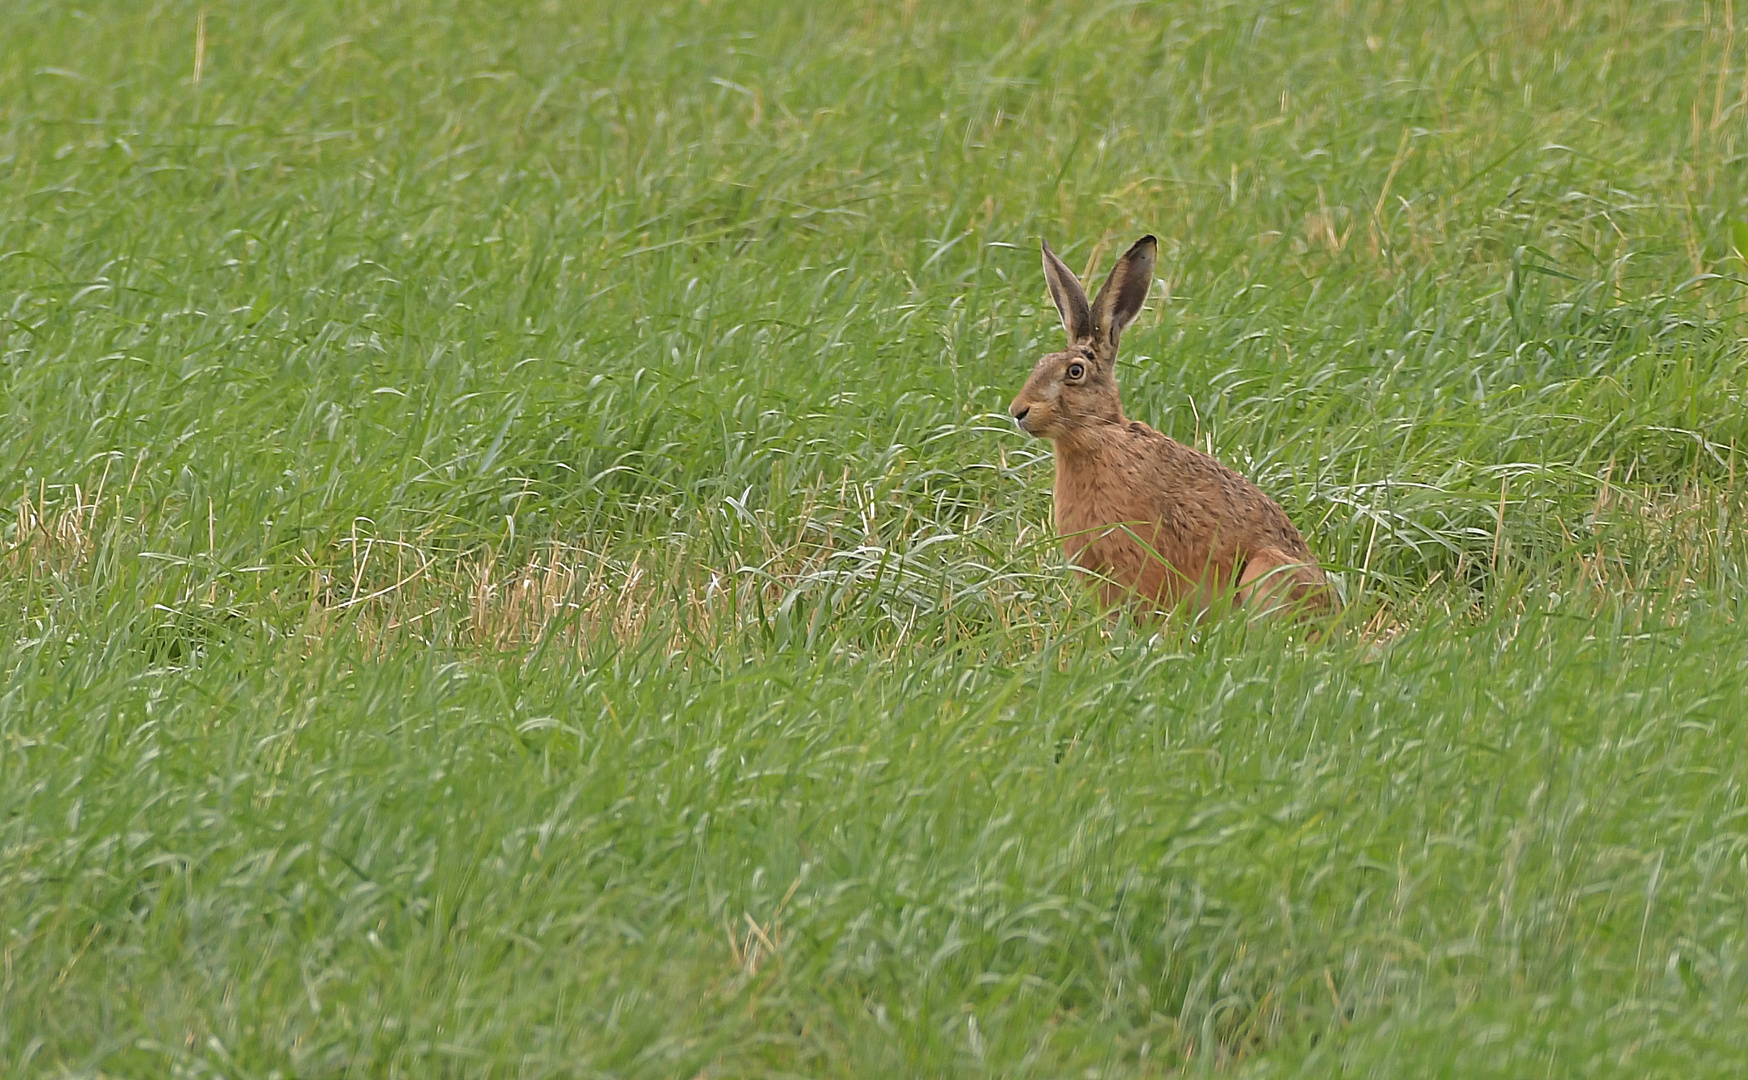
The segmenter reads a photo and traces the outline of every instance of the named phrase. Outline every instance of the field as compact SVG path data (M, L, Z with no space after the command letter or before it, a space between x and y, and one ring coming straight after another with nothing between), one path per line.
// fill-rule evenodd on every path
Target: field
M1748 535L1748 346L1748 13L1719 2L774 3L54 3L13 0L0 35L0 1075L11 1077L1735 1076L1748 1056ZM1160 278L1119 368L1129 414L1219 455L1281 501L1340 584L1346 609L1328 628L1106 618L1063 568L1050 525L1050 454L1004 414L1033 360L1062 340L1039 273L1038 238L1095 274L1144 231L1161 236Z

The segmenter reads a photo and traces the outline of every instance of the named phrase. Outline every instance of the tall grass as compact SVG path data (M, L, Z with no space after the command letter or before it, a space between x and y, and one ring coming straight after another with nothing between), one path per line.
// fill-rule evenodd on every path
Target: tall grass
M1745 582L1743 270L1748 32L1729 3L996 5L318 3L245 7L13 4L0 57L0 478L10 513L0 548L0 1059L15 1076L833 1075L1733 1075L1743 1055ZM1049 449L1013 431L1004 403L1060 331L1040 288L1038 236L1093 274L1142 231L1162 237L1159 288L1124 344L1127 411L1224 458L1282 501L1338 581L1347 610L1325 636L1239 620L1164 626L1106 619L1061 568L1049 524Z

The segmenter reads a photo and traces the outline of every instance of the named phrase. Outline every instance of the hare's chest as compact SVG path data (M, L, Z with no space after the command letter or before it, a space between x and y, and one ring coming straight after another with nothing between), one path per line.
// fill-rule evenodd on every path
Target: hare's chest
M1105 573L1120 573L1138 568L1145 560L1147 550L1155 544L1161 523L1156 508L1141 487L1115 470L1059 470L1053 499L1055 523L1066 557L1081 567Z

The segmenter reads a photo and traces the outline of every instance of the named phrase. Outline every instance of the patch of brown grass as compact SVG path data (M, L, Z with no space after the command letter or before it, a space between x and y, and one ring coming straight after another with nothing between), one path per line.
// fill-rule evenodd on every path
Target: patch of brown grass
M889 610L866 636L883 651L914 647L919 636L959 639L983 628L1000 629L1005 649L1040 647L1052 621L1039 608L1065 609L1079 596L1073 580L1041 578L1022 567L986 568L967 546L963 565L938 548L924 561L905 561L879 547L866 507L849 498L840 506L813 505L777 537L765 520L740 538L749 547L721 565L685 536L620 552L598 543L552 541L505 550L441 552L424 539L374 537L356 532L319 551L299 553L298 568L282 567L268 602L302 622L293 632L311 640L349 631L380 653L409 638L495 652L515 651L545 640L576 649L601 640L644 641L654 635L678 652L768 626L785 603L798 606L803 629L871 601ZM1561 524L1571 545L1559 591L1582 606L1597 607L1623 595L1655 592L1675 602L1700 590L1727 586L1741 572L1743 496L1696 484L1676 493L1604 483L1585 526ZM86 575L107 530L119 522L120 506L105 509L100 495L74 486L55 500L46 488L18 499L0 553L0 566L14 578ZM1354 628L1362 637L1383 644L1416 623L1424 604L1446 611L1486 602L1478 593L1434 576L1413 599L1377 606ZM233 605L222 571L190 572L186 600L204 608ZM1049 544L1027 527L1015 550ZM1597 538L1586 544L1576 538L1589 529Z
M76 485L71 490L71 502L50 503L46 487L40 487L34 497L27 492L14 506L14 527L0 556L0 562L12 575L38 572L67 573L84 563L92 548L101 496L101 486L89 499L82 488Z

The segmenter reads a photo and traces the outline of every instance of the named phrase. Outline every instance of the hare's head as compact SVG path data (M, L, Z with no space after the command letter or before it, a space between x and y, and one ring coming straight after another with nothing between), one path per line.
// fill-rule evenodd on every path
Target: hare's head
M1068 336L1068 349L1042 357L1019 394L1010 405L1010 412L1022 430L1037 437L1056 439L1089 425L1124 421L1114 370L1120 335L1139 313L1149 290L1158 249L1154 236L1141 237L1120 259L1090 305L1079 281L1044 242L1042 250L1045 279Z

